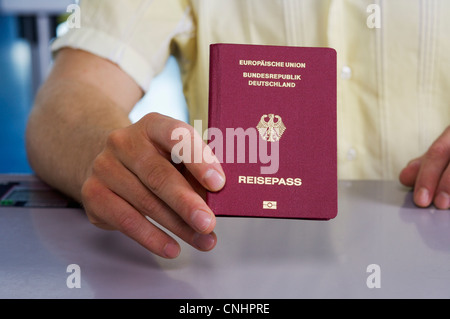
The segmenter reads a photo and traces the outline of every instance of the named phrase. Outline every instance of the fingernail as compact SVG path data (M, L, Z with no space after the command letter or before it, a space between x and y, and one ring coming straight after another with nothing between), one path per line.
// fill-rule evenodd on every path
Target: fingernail
M217 191L221 189L224 185L225 184L225 180L223 176L218 172L214 169L210 169L205 173L204 178L205 181L209 189L213 191Z
M196 247L201 250L206 251L211 250L214 246L216 241L214 236L210 234L205 235L203 234L196 233L193 238L193 242Z
M438 209L448 209L450 206L450 196L448 193L444 192L440 192L437 196L435 200L435 204Z
M423 187L419 189L416 195L416 204L420 206L425 207L429 205L430 204L430 200L429 191L425 188Z
M163 250L164 254L167 258L175 258L179 255L180 251L180 249L178 245L171 243L167 243L169 244L166 244Z
M196 231L202 232L206 231L209 227L212 221L212 217L210 213L201 210L197 210L192 214L191 219L193 226L198 230Z

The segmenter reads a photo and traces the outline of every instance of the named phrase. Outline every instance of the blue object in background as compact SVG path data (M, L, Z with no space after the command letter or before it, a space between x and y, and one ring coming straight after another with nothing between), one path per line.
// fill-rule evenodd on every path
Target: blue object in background
M12 16L0 16L0 173L28 173L32 172L27 160L25 148L25 131L27 119L33 103L32 80L31 49L27 41L18 37L18 27L16 18Z
M27 120L33 104L34 96L37 86L34 72L33 61L37 60L33 56L33 48L27 40L20 37L19 23L17 16L0 15L0 155L0 174L11 173L27 174L33 172L27 160L25 145L25 133ZM179 68L175 58L170 57L163 71L154 78L148 92L137 104L130 114L130 121L135 122L148 112L158 112L186 122L188 121L188 113L185 99L183 93Z

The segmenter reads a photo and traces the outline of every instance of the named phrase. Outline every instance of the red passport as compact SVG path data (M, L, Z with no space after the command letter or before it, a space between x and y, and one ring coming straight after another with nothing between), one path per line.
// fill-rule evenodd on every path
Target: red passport
M336 124L336 50L328 48L228 44L212 44L210 48L210 69L208 143L221 163L226 175L226 184L220 192L207 192L207 203L217 216L235 216L332 220L337 214L337 147Z

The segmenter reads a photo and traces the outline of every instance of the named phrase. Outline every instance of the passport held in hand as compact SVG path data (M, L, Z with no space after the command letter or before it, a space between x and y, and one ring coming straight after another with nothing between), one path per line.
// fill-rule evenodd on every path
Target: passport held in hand
M225 187L220 192L207 194L207 203L217 216L235 216L332 220L337 214L337 148L336 125L336 51L330 48L295 47L230 44L212 44L210 48L210 72L208 134L209 145L221 163L227 178Z

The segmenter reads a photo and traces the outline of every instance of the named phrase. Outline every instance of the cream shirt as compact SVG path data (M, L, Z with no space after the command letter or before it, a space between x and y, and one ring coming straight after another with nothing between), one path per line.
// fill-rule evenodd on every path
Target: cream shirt
M66 46L86 50L115 62L137 82L144 91L148 91L152 78L164 67L166 60L171 54L177 57L182 73L184 91L189 108L190 120L207 118L209 59L209 44L219 42L303 46L324 46L336 49L338 60L338 93L337 97L338 127L338 178L343 179L395 179L409 160L422 154L450 123L450 0L413 1L407 0L193 0L82 0L81 5L81 27L72 29L64 36L55 40L52 46L54 51ZM379 29L370 23L381 21Z

